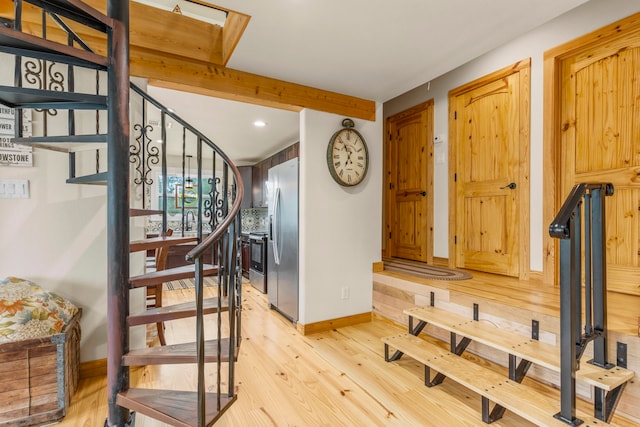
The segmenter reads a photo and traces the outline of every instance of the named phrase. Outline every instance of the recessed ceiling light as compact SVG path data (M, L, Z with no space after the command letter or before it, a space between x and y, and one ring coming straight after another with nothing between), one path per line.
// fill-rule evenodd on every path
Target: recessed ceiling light
M258 127L262 127L266 126L266 122L265 122L261 120L257 120L254 122L254 126Z

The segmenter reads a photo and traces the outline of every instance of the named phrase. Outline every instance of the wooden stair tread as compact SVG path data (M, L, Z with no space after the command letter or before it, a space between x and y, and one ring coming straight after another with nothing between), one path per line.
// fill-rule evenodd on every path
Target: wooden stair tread
M427 306L423 307L414 307L404 310L404 313L420 320L471 339L475 341L527 360L556 372L560 372L560 352L559 347L538 341L510 331L500 329L490 324L470 319L435 307ZM589 384L609 391L626 382L634 377L634 372L617 366L609 370L592 365L581 360L580 368L576 373L576 378Z
M123 364L127 366L156 365L154 364L176 364L197 363L196 342L185 343L177 344L133 350L123 356ZM218 361L217 354L218 340L207 340L205 343L205 363L213 363ZM230 342L229 338L225 338L220 341L222 350L221 357L221 362L229 362L229 348Z
M196 316L196 304L194 300L189 302L150 309L138 314L128 316L128 322L129 326L133 326L172 320L183 318L192 317ZM203 304L203 308L204 314L212 314L218 312L218 298L205 298ZM229 310L227 298L221 302L221 311L225 312Z
M55 109L78 109L101 110L107 108L107 97L102 95L87 94L71 92L64 92L27 88L22 88L11 86L0 86L0 102L12 108L32 108Z
M392 347L399 350L408 356L441 373L452 380L487 398L493 402L502 406L537 425L546 426L566 426L565 423L552 417L561 410L558 402L527 386L511 380L500 374L454 354L438 346L413 335L406 333L382 338L382 341ZM584 426L596 425L605 426L610 425L587 414L576 411L576 416L585 422Z
M101 70L106 70L108 66L108 59L92 52L59 43L9 28L0 26L0 51L21 56L35 56L30 52L37 52L39 57L58 63L62 63L89 68Z
M96 29L105 33L108 29L113 27L113 20L109 17L80 0L26 0L24 1L53 12L59 15L67 17L73 20Z
M170 281L191 278L195 278L195 263L183 266L155 271L132 277L128 280L132 288L154 286ZM218 274L218 267L210 264L203 264L203 272L204 276L210 276Z
M142 209L135 208L131 208L130 211L130 217L135 217L153 215L159 215L163 213L163 211L162 210Z
M116 401L117 404L176 427L192 427L197 426L197 392L170 390L138 389L132 389L118 393ZM237 396L229 397L225 395L220 396L220 409L217 408L217 394L211 393L206 393L206 420L204 425L212 425L236 400Z
M157 237L139 240L134 241L130 242L130 252L144 251L158 248L163 247L176 245L186 243L197 242L197 236L180 237L182 236L169 236L167 237Z

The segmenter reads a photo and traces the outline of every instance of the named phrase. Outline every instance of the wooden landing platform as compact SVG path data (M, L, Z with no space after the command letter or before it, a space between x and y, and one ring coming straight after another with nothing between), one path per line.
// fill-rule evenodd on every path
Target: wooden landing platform
M559 345L559 289L535 279L521 281L517 279L472 271L473 279L458 281L431 280L394 272L376 271L373 275L373 313L407 326L408 316L402 311L417 306L428 306L433 292L436 307L469 318L473 318L473 305L478 304L479 320L503 329L530 337L532 320L539 321L540 341L552 345ZM640 378L640 338L638 334L638 317L640 313L640 297L608 292L608 315L609 337L608 343L609 359L615 363L618 342L627 346L627 368L635 372L636 378ZM626 388L616 411L619 415L640 419L640 381L633 380ZM508 366L508 361L504 354L479 343L472 343L467 351L503 366ZM559 387L558 373L544 367L536 366L531 368L529 376L543 383ZM447 332L430 325L423 332L441 341L448 341L449 337ZM578 396L590 402L592 391L588 383L578 386ZM583 360L591 359L592 346L588 345Z
M383 271L374 273L374 295L377 291L381 297L377 300L381 305L385 305L384 290L376 289L376 284L382 284L395 278L412 284L404 288L397 288L410 294L415 289L420 289L420 285L432 288L440 294L451 294L454 300L464 302L465 297L471 299L475 298L484 301L501 304L558 318L560 310L559 288L544 283L540 280L534 279L525 280L480 272L470 271L473 277L467 280L451 281L427 279L394 272ZM640 324L640 296L608 292L608 325L610 330L626 335L638 336ZM429 295L422 292L413 292L417 295ZM427 305L429 300L425 300L425 304L419 305Z

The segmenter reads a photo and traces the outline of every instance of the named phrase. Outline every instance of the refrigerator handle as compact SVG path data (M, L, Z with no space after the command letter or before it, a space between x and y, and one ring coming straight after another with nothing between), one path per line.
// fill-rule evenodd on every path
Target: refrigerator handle
M278 186L275 191L274 198L274 216L273 221L276 225L273 225L273 238L274 258L275 264L278 265L280 264L280 254L279 250L280 232L280 225L279 227L280 219L280 189Z
M269 240L273 240L273 215L270 215L269 218Z

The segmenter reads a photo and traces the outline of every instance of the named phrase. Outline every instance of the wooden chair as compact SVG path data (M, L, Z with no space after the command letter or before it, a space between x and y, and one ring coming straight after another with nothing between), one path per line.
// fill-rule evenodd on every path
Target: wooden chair
M146 292L146 308L149 309L162 307L162 302L163 284L159 284L159 285L148 287ZM156 271L161 271L165 269L169 250L169 246L163 246L155 250L155 267ZM166 342L164 332L165 327L163 322L157 322L156 324L159 341L162 346L166 345ZM173 232L173 229L167 229L166 234L167 237L172 236Z

